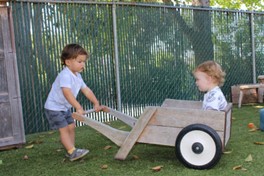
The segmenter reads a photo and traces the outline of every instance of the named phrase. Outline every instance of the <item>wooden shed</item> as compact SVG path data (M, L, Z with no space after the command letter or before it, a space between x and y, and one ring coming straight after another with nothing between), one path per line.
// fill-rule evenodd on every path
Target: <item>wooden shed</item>
M1 5L0 8L0 83L0 125L1 123L0 132L0 148L1 150L10 148L19 147L25 142L25 138L23 118L19 82L17 66L15 44L13 26L12 15L11 8L5 5Z

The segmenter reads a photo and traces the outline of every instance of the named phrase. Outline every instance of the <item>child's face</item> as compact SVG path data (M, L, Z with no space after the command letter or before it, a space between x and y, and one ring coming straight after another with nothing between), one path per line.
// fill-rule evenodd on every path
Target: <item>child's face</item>
M85 55L78 55L77 58L73 59L69 59L65 61L66 64L69 69L75 74L78 72L82 72L84 70L86 61L87 60L87 56Z
M198 71L194 73L194 76L196 80L196 85L201 92L206 92L210 90L211 88L212 82L212 78L205 73L200 71Z

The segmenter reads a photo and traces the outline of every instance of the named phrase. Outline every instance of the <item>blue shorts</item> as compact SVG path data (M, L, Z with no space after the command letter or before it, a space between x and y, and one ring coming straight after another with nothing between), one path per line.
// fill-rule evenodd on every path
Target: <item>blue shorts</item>
M48 121L51 129L54 130L68 126L70 124L74 123L74 119L72 118L72 114L70 110L66 111L56 111L45 109L45 114Z

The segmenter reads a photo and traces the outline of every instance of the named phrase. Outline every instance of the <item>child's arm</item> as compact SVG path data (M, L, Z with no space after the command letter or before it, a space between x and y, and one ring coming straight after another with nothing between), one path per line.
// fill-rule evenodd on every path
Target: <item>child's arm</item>
M89 87L86 87L81 89L82 92L87 98L88 99L93 103L95 111L97 112L101 110L101 108L99 102L93 92Z
M77 110L75 111L81 114L84 114L84 112L83 108L80 104L76 99L72 93L70 88L63 87L62 90L63 93L68 102Z

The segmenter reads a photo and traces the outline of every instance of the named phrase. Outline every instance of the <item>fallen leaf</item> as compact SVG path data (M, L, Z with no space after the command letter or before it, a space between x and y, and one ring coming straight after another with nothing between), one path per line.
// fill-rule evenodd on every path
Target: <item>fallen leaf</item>
M247 162L251 162L253 159L251 154L249 154L247 158L244 160Z
M30 149L34 147L33 143L32 145L29 145L24 148Z
M254 144L259 145L264 145L264 142L254 142Z
M160 171L163 166L156 166L152 168L152 170L158 172L156 171Z
M233 170L238 170L247 171L247 169L243 168L242 165L237 165L239 166L235 166L234 165Z
M140 158L136 155L133 155L133 159L138 160Z
M105 164L101 166L101 169L107 169L108 167L109 166Z
M234 170L240 170L242 167L242 165L236 165L238 166L234 166L233 169Z
M249 132L255 132L259 130L259 128L252 128L254 129L250 129Z
M233 153L232 152L232 150L228 151L225 151L222 153L227 154Z
M29 141L28 144L33 144L35 142L33 141Z
M24 155L23 159L26 160L28 160L30 158L26 155Z
M109 145L107 146L105 146L104 149L105 150L111 149L113 147Z
M241 169L242 171L246 171L248 170L242 167Z
M55 150L58 152L59 152L63 151L60 149Z
M4 161L0 160L0 165L4 163L2 162Z

